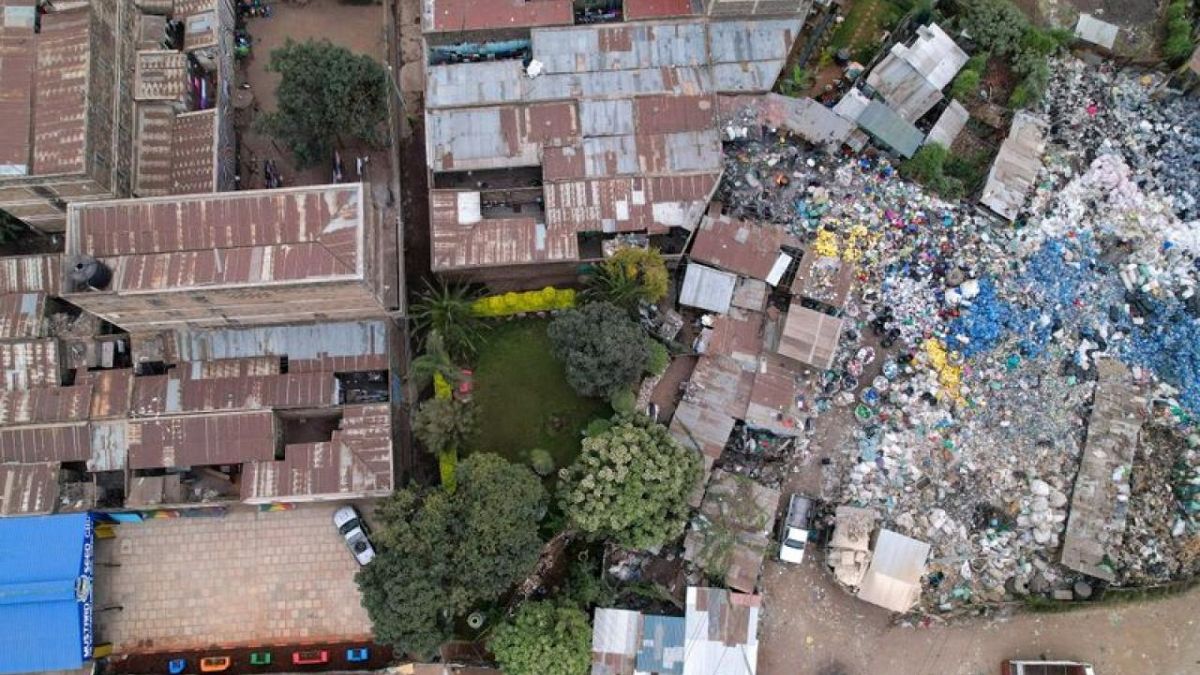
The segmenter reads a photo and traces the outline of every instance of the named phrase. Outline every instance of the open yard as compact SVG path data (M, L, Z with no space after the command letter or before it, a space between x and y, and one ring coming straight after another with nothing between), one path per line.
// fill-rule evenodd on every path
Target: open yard
M479 356L474 378L474 399L479 407L479 437L472 446L474 450L495 452L515 461L526 461L529 449L542 448L550 452L559 468L568 465L579 452L581 431L593 418L610 416L611 411L606 402L579 397L567 384L563 366L551 356L546 320L523 320L503 323L490 332Z

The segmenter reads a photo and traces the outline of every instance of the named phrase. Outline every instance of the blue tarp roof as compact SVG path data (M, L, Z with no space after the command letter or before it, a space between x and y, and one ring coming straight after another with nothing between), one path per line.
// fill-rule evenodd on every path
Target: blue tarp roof
M661 675L682 675L685 643L685 618L646 614L643 618L642 640L637 654L636 665L638 671L657 673Z
M87 513L31 517L0 518L0 673L19 673L80 668L92 654L92 617L93 539L91 518Z

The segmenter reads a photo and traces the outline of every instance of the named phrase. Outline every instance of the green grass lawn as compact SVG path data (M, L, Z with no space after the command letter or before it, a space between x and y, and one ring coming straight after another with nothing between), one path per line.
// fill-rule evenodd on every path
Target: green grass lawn
M878 41L883 32L892 28L904 14L903 3L895 0L854 0L843 21L836 29L830 41L830 46L833 50L848 48L854 59L866 64L879 46Z
M523 320L501 323L488 333L475 369L473 398L478 405L479 435L471 447L475 450L495 452L513 461L526 462L528 450L541 447L551 453L558 468L569 465L579 453L581 432L592 419L612 416L608 402L583 398L576 394L566 382L564 368L551 354L550 341L546 334L547 320Z

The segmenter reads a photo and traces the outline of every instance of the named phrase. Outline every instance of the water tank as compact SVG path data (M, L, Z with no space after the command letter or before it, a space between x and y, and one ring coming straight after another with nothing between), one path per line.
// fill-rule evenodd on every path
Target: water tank
M80 291L89 289L102 290L108 287L111 280L111 270L102 262L90 256L77 256L71 264L69 274L75 290Z

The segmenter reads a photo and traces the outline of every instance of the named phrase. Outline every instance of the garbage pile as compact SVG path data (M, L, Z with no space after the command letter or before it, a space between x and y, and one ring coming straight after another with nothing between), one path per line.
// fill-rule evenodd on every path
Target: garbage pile
M1002 224L967 205L946 203L899 177L886 158L829 157L785 136L751 133L726 146L726 172L718 196L735 217L780 224L814 252L855 263L858 286L842 312L847 322L833 369L822 373L808 401L818 414L841 416L855 431L837 463L842 475L840 503L873 509L886 527L932 544L923 610L948 612L969 604L1010 600L1032 593L1069 596L1081 577L1057 563L1073 485L1087 429L1098 359L1120 359L1132 365L1138 384L1153 394L1157 424L1170 430L1174 449L1138 455L1119 581L1130 584L1158 582L1196 570L1200 549L1200 448L1184 448L1187 437L1200 447L1194 415L1200 412L1200 233L1195 197L1200 194L1200 107L1193 101L1155 102L1150 97L1158 81L1066 61L1055 75L1046 106L1052 124L1043 172L1020 222Z

